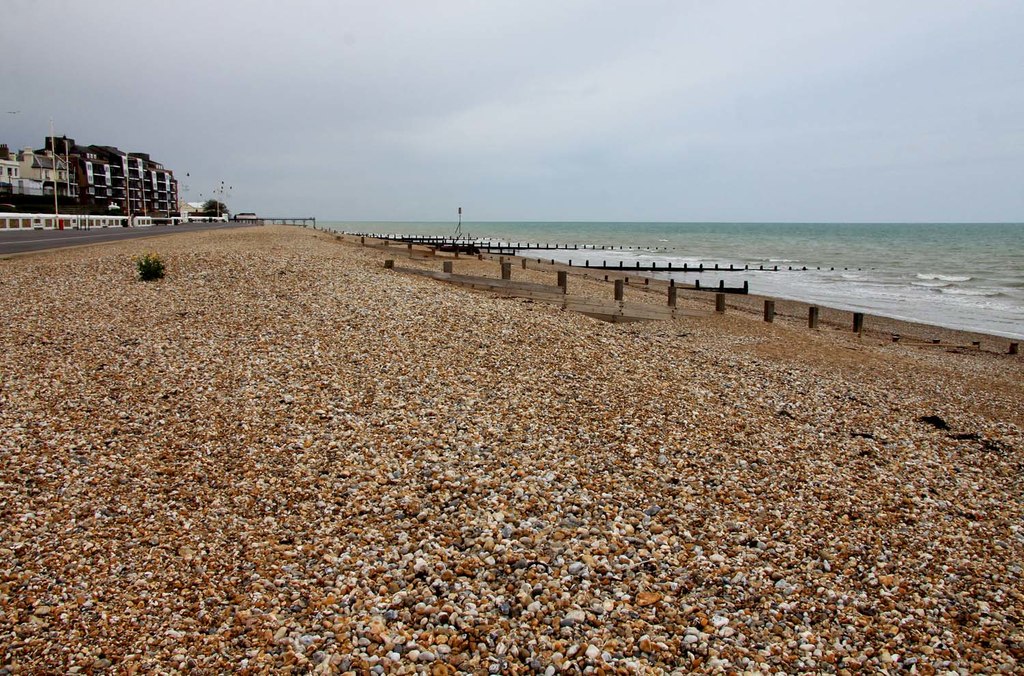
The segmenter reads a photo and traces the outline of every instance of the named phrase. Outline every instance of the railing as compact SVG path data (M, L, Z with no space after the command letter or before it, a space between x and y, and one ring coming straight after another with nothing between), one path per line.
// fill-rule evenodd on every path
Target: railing
M128 227L129 219L123 216L99 216L66 214L12 213L10 214L0 214L0 231L9 230L28 230L32 229L43 230L86 229L114 227Z
M150 227L156 225L173 225L192 222L208 223L227 222L227 216L197 216L174 217L166 216L134 216L130 219L124 216L60 214L61 215L33 213L0 213L0 232L14 230L43 230L88 229L114 227Z

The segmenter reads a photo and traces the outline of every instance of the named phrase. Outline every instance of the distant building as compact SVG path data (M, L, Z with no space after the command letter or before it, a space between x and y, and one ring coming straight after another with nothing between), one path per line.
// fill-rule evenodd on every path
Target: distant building
M128 210L124 180L124 164L122 154L115 149L106 150L103 146L76 147L77 171L81 188L82 203L91 206L97 211L126 214Z
M167 217L178 214L178 184L172 171L155 161L146 153L126 153L113 146L94 145L82 146L66 136L46 138L44 148L39 150L25 149L17 154L16 162L0 159L0 194L9 194L13 203L23 202L27 205L34 199L38 203L40 196L57 194L64 209L69 201L82 213ZM6 145L0 147L10 155Z
M30 148L25 148L17 154L20 172L22 194L37 195L53 195L55 190L57 195L72 198L77 198L78 194L77 178L73 183L69 172L67 160L44 150L34 150Z
M6 144L0 144L0 193L11 193L16 181L20 180L20 165L16 158L12 156Z
M158 215L168 215L175 210L178 201L177 190L177 182L170 171L165 169L162 164L153 161L147 153L129 153L129 164L130 184L134 194L140 198L142 203L141 208L142 213Z
M181 216L188 216L203 213L204 202L181 202L179 209Z

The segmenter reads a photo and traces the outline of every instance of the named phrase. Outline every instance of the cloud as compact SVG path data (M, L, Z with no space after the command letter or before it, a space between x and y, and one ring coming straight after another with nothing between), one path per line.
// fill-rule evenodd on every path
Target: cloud
M59 130L81 140L146 151L203 186L231 181L239 208L279 212L312 210L321 217L429 219L449 212L455 200L476 200L478 218L837 220L1019 219L1024 200L1019 190L1024 111L1023 7L1017 2L654 2L478 2L390 3L308 1L296 3L186 0L160 5L109 0L95 4L9 0L4 13L25 30L6 33L7 52L17 55L0 74L0 99L23 112L0 128L0 142L39 146L53 115ZM879 173L898 186L879 190Z

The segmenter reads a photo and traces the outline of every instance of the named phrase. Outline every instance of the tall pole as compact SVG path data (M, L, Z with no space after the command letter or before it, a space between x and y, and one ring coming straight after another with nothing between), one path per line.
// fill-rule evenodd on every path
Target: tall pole
M53 120L51 116L50 120L51 144L52 181L53 183L54 201L55 225L58 229L62 229L60 225L57 189L58 182L57 179L57 164L58 156L56 152Z
M65 135L64 139L65 151L66 179L66 195L70 198L70 168L69 153L68 140Z

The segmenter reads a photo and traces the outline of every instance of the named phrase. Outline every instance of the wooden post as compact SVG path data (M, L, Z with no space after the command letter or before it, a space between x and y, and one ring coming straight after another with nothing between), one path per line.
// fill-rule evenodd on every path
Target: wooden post
M860 334L863 330L864 317L864 313L855 312L853 315L853 332Z
M521 262L522 264L522 269L527 269L527 261L524 257Z
M763 318L765 322L772 323L774 319L775 313L775 300L764 300L764 307Z
M614 283L614 300L618 301L622 301L624 298L624 281L621 279L616 279Z
M394 260L392 259L386 259L384 262L384 268L387 269L393 269L394 267Z
M443 272L445 273L449 273L449 274L453 272L453 263L450 261L446 261L444 262L443 263Z
M677 294L678 288L672 284L668 288L668 307L677 307Z
M501 263L501 280L511 280L511 263Z
M361 246L365 246L365 238L366 237L362 236L360 238L360 244Z
M567 293L567 271L557 271L557 286L561 288L563 295Z
M819 312L819 308L816 306L810 306L808 309L808 328L813 329L818 329Z
M715 312L724 314L726 310L726 297L724 293L715 293Z
M1018 354L1019 346L1018 342L1010 342L1008 349L1008 354L1013 355Z

